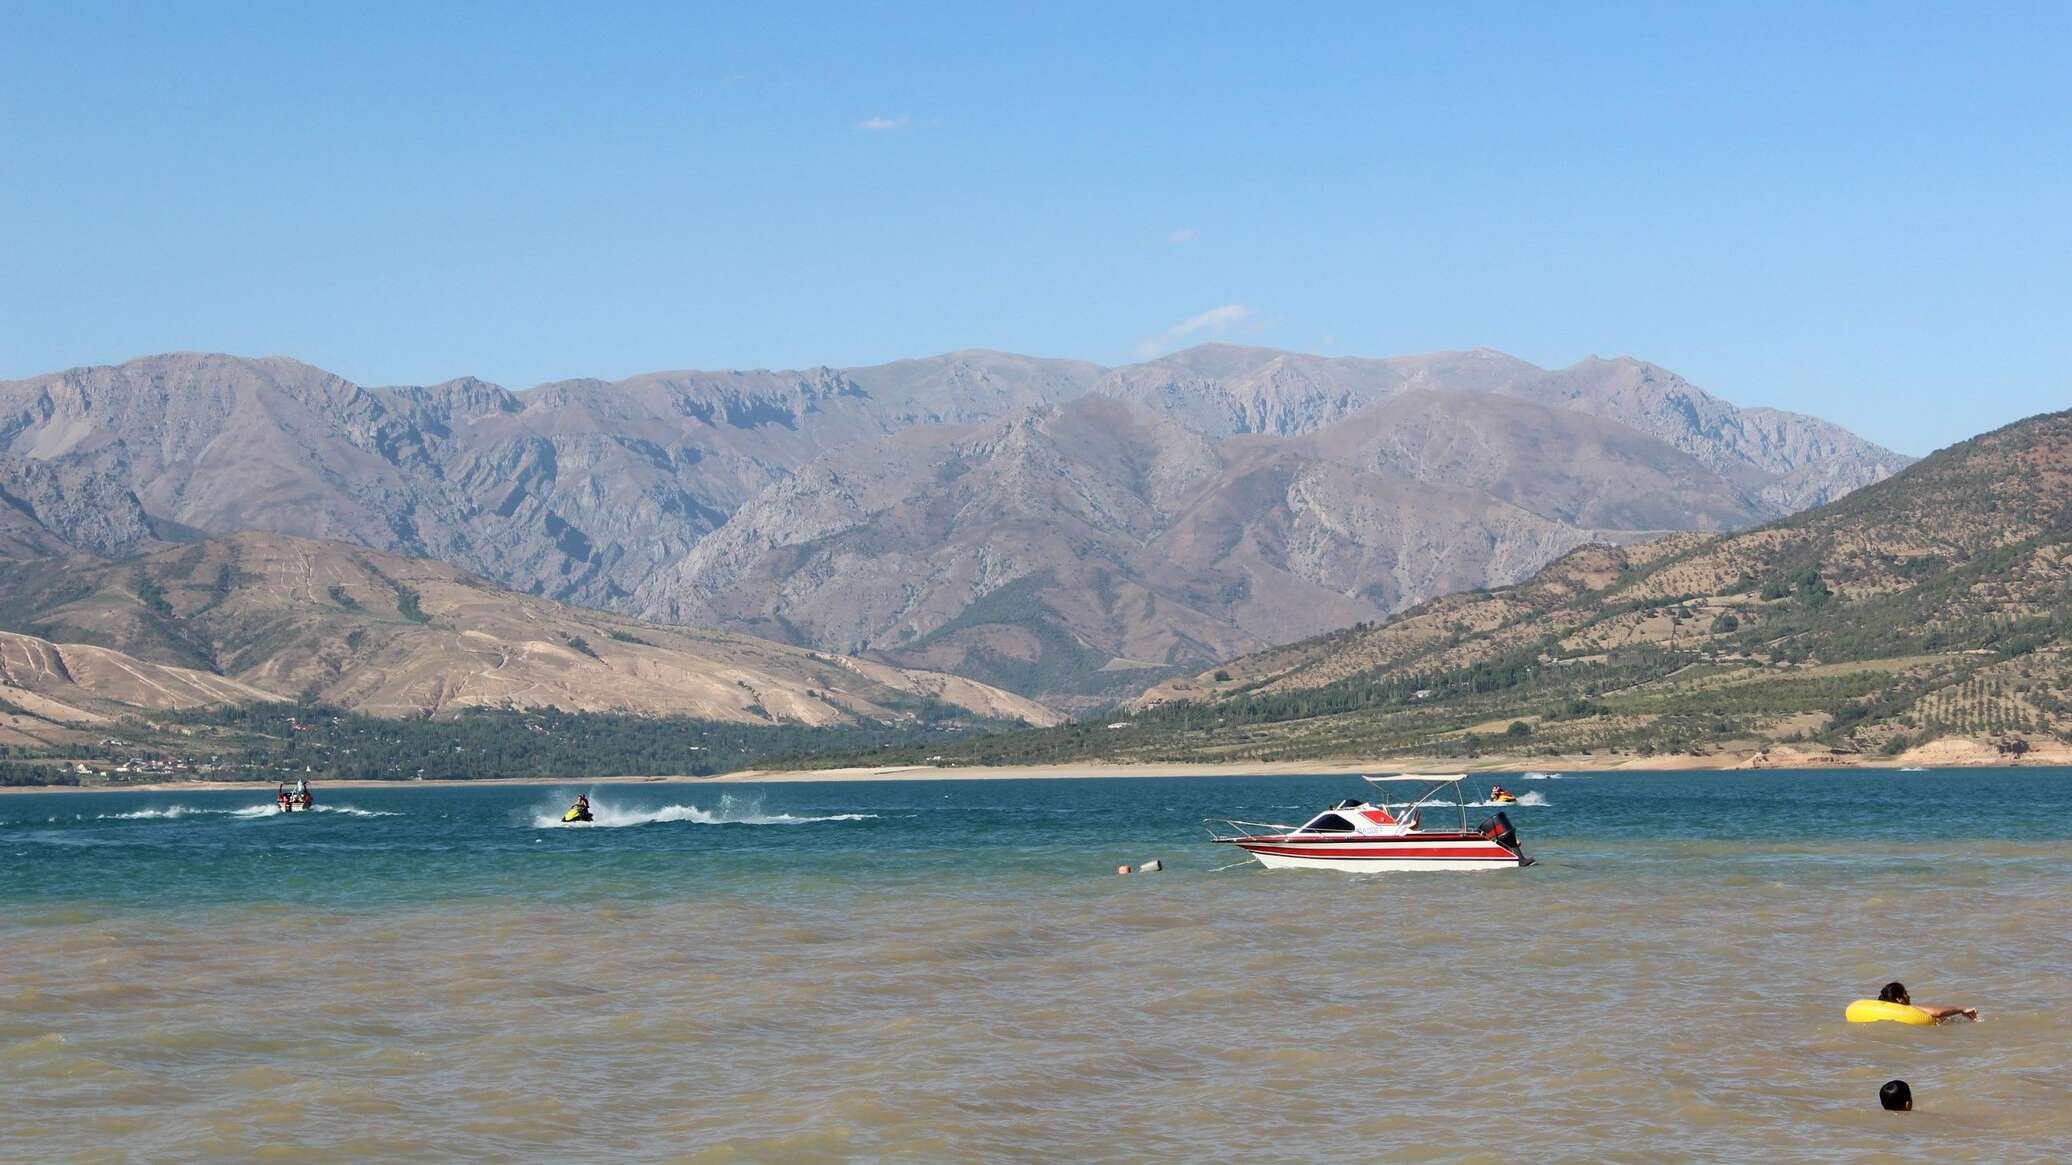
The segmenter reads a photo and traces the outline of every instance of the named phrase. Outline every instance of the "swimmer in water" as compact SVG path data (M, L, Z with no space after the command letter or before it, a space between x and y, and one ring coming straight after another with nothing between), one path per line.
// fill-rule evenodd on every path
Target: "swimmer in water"
M1940 1007L1912 1004L1909 993L1902 983L1894 980L1881 989L1878 997L1881 1001L1899 1004L1903 1006L1914 1006L1927 1013L1938 1022L1960 1016L1977 1022L1979 1015L1976 1008L1956 1007Z
M1886 1111L1899 1112L1912 1111L1912 1098L1910 1086L1905 1081L1896 1079L1885 1083L1879 1090L1879 1098L1881 1105Z

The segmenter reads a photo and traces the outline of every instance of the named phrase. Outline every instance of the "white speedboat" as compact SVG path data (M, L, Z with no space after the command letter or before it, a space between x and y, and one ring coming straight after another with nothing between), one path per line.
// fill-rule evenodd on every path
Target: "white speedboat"
M1523 867L1534 862L1524 855L1508 816L1501 811L1471 827L1461 786L1466 774L1400 774L1395 776L1362 778L1384 793L1379 801L1343 800L1299 826L1212 818L1207 822L1213 841L1242 849L1267 868L1325 869L1356 872L1426 870L1481 870ZM1403 789L1407 799L1391 799L1385 794L1390 787Z

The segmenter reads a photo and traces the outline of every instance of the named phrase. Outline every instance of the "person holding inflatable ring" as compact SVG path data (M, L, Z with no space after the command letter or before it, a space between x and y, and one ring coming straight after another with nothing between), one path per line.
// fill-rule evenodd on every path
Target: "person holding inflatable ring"
M1926 1027L1959 1016L1975 1021L1979 1018L1977 1009L1966 1007L1941 1007L1913 1004L1908 991L1902 983L1894 980L1882 988L1876 1000L1857 1000L1849 1005L1844 1018L1853 1023L1890 1021Z
M1909 993L1901 982L1893 981L1880 990L1879 1000L1906 1006L1912 1006L1928 1013L1930 1017L1938 1022L1960 1016L1975 1021L1979 1018L1978 1009L1967 1007L1941 1007L1912 1004Z

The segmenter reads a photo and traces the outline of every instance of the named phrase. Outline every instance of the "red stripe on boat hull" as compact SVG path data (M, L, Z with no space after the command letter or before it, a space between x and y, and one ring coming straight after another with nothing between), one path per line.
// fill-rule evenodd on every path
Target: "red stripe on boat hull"
M1252 853L1270 853L1284 856L1347 859L1403 860L1412 859L1440 861L1470 859L1474 860L1515 859L1518 855L1500 847L1443 849L1403 847L1339 848L1262 846L1244 845L1243 849Z

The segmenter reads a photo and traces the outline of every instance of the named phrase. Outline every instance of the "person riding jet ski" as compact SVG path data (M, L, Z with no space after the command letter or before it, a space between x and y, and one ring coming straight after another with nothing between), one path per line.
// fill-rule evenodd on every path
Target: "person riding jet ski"
M564 815L563 822L591 822L593 818L591 808L586 795L579 795L575 802Z
M1506 790L1501 785L1491 787L1490 800L1495 803L1504 804L1517 803L1516 795Z

